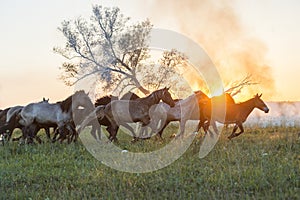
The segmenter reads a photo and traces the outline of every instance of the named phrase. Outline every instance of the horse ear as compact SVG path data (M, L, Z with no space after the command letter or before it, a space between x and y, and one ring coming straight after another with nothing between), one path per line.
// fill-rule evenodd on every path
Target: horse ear
M259 96L259 99L262 95L262 92Z
M164 88L167 90L168 90L171 88L169 87Z

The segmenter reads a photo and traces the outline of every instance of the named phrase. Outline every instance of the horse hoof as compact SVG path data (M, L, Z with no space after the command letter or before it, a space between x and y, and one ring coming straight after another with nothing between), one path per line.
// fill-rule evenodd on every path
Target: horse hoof
M178 136L174 133L169 137L172 138L177 138Z

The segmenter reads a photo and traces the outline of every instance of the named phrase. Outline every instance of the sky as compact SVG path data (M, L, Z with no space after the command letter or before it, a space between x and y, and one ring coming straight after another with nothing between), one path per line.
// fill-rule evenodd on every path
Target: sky
M0 36L0 109L16 105L24 105L42 100L43 97L50 98L50 102L55 102L64 99L70 95L74 89L65 85L59 78L61 72L59 68L65 60L62 56L54 53L52 49L56 46L64 46L65 41L62 35L57 29L64 19L74 19L79 16L88 17L91 13L93 4L108 6L118 6L124 14L135 20L141 20L149 18L155 27L170 29L188 35L193 30L182 29L181 22L177 21L176 12L161 9L169 7L166 0L165 6L157 10L157 1L146 0L142 1L135 0L119 1L55 0L48 1L30 0L12 0L10 1L1 1L0 6L1 17L0 22L1 31ZM300 1L292 0L283 1L277 0L239 0L237 1L228 1L237 19L247 34L256 38L265 46L265 52L264 62L272 69L268 72L274 81L273 95L268 96L266 100L273 101L300 101L300 93L297 88L300 83L300 55L300 25ZM191 35L192 39L198 40Z

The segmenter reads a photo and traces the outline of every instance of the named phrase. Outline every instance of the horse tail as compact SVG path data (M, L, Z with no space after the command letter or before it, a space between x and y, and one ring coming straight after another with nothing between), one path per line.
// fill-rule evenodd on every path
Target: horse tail
M8 118L10 119L7 119L5 124L1 127L0 128L0 134L6 134L8 130L9 131L8 140L9 140L12 135L13 130L16 128L17 128L17 126L19 118L19 112L15 112Z
M100 120L104 118L105 114L104 110L105 108L105 106L103 105L96 107L94 111L89 114L82 122L78 127L79 128L76 128L78 133L80 133L82 129L83 129L88 125L89 125L91 121L96 119L97 117Z

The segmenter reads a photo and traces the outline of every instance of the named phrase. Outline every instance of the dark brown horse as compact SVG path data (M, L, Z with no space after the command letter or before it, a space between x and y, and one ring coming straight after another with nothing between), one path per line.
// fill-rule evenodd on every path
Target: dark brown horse
M256 108L257 108L267 113L269 112L269 108L267 106L260 97L263 95L258 95L257 93L254 97L244 102L236 104L233 102L226 102L226 111L225 118L223 113L222 112L218 112L218 108L217 107L215 112L214 110L214 115L211 114L211 105L206 106L203 110L203 114L204 118L208 120L207 124L211 124L216 132L217 132L216 122L222 123L225 124L235 124L235 125L231 134L228 138L231 139L238 136L244 132L244 129L242 124L246 121L251 112ZM236 132L238 128L240 129L240 133L236 133ZM212 100L213 102L213 98L218 98L213 96ZM202 123L204 122L199 122Z
M200 120L198 124L198 126L195 132L199 132L200 129L203 128L205 133L207 133L208 130L209 132L209 124L211 117L212 101L215 107L217 108L214 109L218 110L219 113L222 113L223 108L225 113L225 109L224 108L226 108L226 110L230 109L230 105L235 104L235 101L230 94L226 93L224 94L219 96L215 96L211 98L205 97L205 101L199 101L199 107L201 107L204 109L200 110ZM217 131L216 127L213 127L215 132L217 132Z

